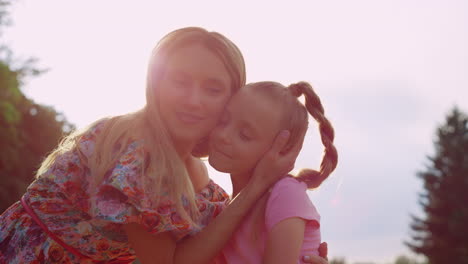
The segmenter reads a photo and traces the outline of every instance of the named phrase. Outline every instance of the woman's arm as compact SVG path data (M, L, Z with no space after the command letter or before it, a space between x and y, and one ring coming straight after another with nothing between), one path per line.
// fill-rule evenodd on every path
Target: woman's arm
M149 263L172 263L176 245L175 239L167 232L154 236L147 232L144 228L137 224L130 224L123 227L129 236L129 240L136 251L139 261L144 264ZM325 242L320 245L319 251L321 256L310 255L304 256L303 260L305 263L320 264L328 264L327 257L327 245ZM265 258L264 263L270 263ZM268 256L268 245L267 250L265 256ZM282 252L283 248L282 249L277 252ZM279 261L276 263L283 263Z
M297 217L289 218L282 221L275 225L268 234L265 251L263 259L263 263L279 264L296 263L300 257L300 253L305 231L306 221Z
M322 242L319 247L318 252L319 250L319 256L313 255L305 255L302 259L304 263L321 264L328 264L328 246L326 242Z
M266 189L260 184L248 184L231 202L228 207L224 210L206 227L194 236L185 239L176 244L175 238L172 237L168 231L157 235L153 235L149 233L141 226L137 224L128 224L124 226L130 244L135 251L139 260L144 264L155 263L162 263L166 264L175 263L198 263L202 264L209 263L222 249L249 209L260 197Z
M221 212L209 225L196 235L185 239L180 242L176 248L175 261L174 263L198 263L202 264L207 263L213 259L220 252L252 205L258 200L265 190L258 185L249 185L243 189L229 205L226 209Z
M230 203L228 207L224 210L205 228L194 236L185 239L176 244L175 239L169 234L163 233L150 238L151 234L147 233L141 226L136 225L126 225L124 229L128 236L131 245L137 253L137 256L143 264L152 263L187 263L202 264L209 263L218 253L222 249L252 205L256 202L267 189L282 176L289 172L297 156L296 152L280 153L286 143L289 136L289 132L282 132L276 139L271 149L264 156L255 169L254 174L249 183ZM174 257L169 261L170 257Z
M142 264L155 263L172 263L175 250L177 244L175 238L168 232L164 232L157 235L153 235L146 231L145 228L138 224L127 224L123 226L128 238L128 240L132 248L135 250L137 257Z

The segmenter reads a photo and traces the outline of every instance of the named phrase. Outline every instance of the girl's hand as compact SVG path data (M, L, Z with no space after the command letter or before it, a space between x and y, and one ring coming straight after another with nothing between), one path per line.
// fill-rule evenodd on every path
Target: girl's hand
M325 242L321 243L318 250L319 252L319 256L313 255L307 255L303 257L303 261L304 263L323 264L328 264L328 259L327 254L328 256L328 249L327 244L328 243Z
M259 184L259 186L270 186L293 169L297 157L302 147L303 139L298 141L299 142L286 152L282 152L288 141L290 134L289 130L282 130L276 138L270 150L266 152L262 159L257 164L254 170L253 175L249 184Z

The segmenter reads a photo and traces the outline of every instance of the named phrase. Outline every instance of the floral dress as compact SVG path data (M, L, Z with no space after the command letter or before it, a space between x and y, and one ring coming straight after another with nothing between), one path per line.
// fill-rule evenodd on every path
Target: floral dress
M141 142L135 141L129 145L112 170L107 173L94 196L90 198L89 187L92 179L88 168L82 164L76 148L60 155L49 169L29 186L23 199L52 233L68 245L89 258L81 258L67 251L41 229L26 211L20 202L15 203L0 216L0 263L130 263L136 258L135 253L130 247L125 233L122 229L122 224L137 223L143 226L149 233L171 232L177 239L195 233L205 226L224 209L228 196L223 189L211 181L203 190L196 194L196 200L201 216L197 221L198 226L194 226L183 220L176 211L174 202L170 200L167 193L161 193L159 207L152 207L148 196L143 191L140 176L143 154ZM89 156L93 151L96 137L103 125L98 124L83 136L77 146L85 156Z

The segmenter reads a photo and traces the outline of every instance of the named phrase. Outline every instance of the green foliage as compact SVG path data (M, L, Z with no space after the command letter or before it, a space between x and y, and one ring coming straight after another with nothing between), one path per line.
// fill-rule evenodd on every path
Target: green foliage
M429 164L425 170L417 175L424 181L425 192L420 195L420 202L425 214L425 218L414 217L411 226L413 233L411 242L405 242L410 249L419 254L423 254L431 264L452 263L468 263L468 171L468 117L455 107L446 118L446 123L438 128L435 146L435 155L428 158Z
M404 255L400 255L402 256L398 256L395 261L395 264L425 264L425 262L420 262L415 259L409 257Z
M10 23L9 17L8 14L8 8L11 4L11 1L5 0L0 0L0 26L7 25ZM1 32L0 30L0 34L1 36Z
M13 59L12 53L7 47L0 47L0 212L4 211L9 205L18 200L35 176L35 172L46 154L53 150L64 134L74 129L73 125L69 124L63 116L51 107L40 105L24 96L20 89L24 79L42 73L34 65L35 59L29 59L21 63ZM0 27L6 24L8 13L6 9L10 2L0 0Z
M346 264L345 258L341 257L337 258L335 258L330 260L329 263L330 264Z
M25 97L19 89L18 72L10 69L3 61L0 61L0 101L0 183L0 213L21 196L27 186L34 178L35 172L45 155L55 148L59 140L63 137L64 133L71 131L74 127L67 122L65 118L51 107L40 105Z

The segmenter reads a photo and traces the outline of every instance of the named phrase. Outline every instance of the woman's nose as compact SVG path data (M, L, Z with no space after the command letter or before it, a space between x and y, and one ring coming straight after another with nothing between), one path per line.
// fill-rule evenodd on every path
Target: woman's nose
M186 91L184 98L186 99L184 101L187 106L188 106L192 109L196 109L200 108L203 104L203 96L199 88L194 85L194 87L192 87Z

